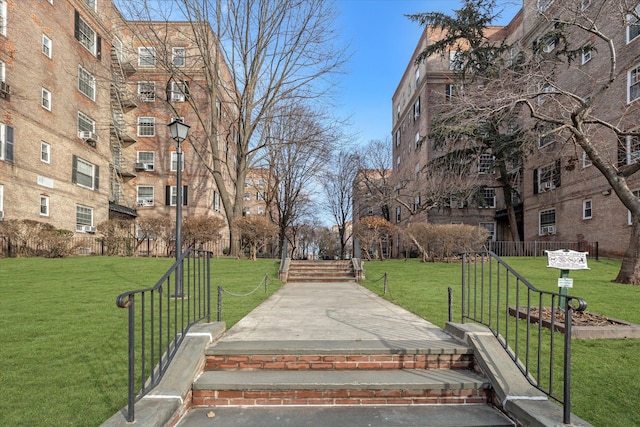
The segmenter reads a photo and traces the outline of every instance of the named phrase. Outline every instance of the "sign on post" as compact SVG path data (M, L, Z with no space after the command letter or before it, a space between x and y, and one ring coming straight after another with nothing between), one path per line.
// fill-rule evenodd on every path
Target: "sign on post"
M558 304L560 308L564 309L565 303L565 297L567 294L567 289L573 287L573 279L568 278L570 270L588 270L587 261L588 252L581 252L570 250L560 249L562 250L549 251L545 251L548 259L548 268L555 268L561 270L560 277L558 280L558 286L560 289L561 296Z

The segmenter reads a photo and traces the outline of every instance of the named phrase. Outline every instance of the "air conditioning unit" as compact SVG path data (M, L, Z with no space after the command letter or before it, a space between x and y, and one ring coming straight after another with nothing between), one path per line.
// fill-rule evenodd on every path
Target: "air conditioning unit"
M554 234L556 233L556 229L555 225L550 225L546 226L542 226L541 229L541 234Z
M137 162L134 166L136 170L148 170L148 165L144 163L142 163Z
M147 206L145 207L153 206L153 200L141 200L136 204L139 206L143 206L141 207Z
M78 134L79 138L80 138L87 142L95 144L98 140L98 135L90 131L79 131Z
M88 226L86 225L82 227L82 231L83 231L87 233L95 233L96 231L96 227L94 226Z

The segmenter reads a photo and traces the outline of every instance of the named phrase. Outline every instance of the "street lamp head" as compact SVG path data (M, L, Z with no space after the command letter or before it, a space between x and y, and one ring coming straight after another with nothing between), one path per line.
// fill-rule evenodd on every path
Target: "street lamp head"
M186 139L190 126L183 123L182 119L176 117L171 123L167 125L170 129L172 139L180 143Z

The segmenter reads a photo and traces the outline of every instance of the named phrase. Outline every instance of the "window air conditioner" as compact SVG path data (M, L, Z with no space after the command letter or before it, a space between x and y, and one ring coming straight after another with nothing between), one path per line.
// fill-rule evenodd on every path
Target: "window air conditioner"
M555 234L556 230L555 226L553 225L550 225L546 226L542 226L541 229L542 234Z
M83 139L84 141L92 143L96 143L98 140L98 135L90 131L79 131L78 134L79 138Z
M86 225L82 227L83 231L87 233L95 233L96 231L96 227L94 226L88 226Z
M134 166L136 170L148 170L148 165L144 163L138 163L140 162L136 163L135 164Z
M2 93L4 95L9 95L11 91L10 90L10 85L3 81L1 81L0 84L0 93Z

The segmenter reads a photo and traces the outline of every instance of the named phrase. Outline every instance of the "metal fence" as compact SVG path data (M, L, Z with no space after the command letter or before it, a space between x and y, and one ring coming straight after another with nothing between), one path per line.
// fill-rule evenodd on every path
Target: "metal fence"
M158 385L190 327L201 320L211 322L210 268L211 252L187 249L182 255L157 283L150 288L126 292L116 298L117 307L128 309L128 400L126 418L128 422L133 422L135 418L134 407L136 402Z
M0 257L37 257L86 256L96 255L160 257L175 256L175 244L152 239L137 240L133 238L105 239L101 237L87 236L61 238L54 241L48 241L35 237L13 241L5 236L0 236ZM220 256L228 254L229 246L229 239L219 239L219 240L197 245L197 249L210 252L215 256Z
M557 293L538 290L508 265L493 252L464 254L462 266L462 323L467 320L482 324L489 328L529 382L535 387L563 406L563 423L570 423L571 335L572 313L586 310L586 302L580 298Z
M545 250L554 250L567 249L582 252L588 252L588 257L597 260L599 259L599 246L598 242L577 241L578 242L546 241L490 241L487 245L488 250L502 257L511 256L530 256L534 257L541 256L545 256Z

